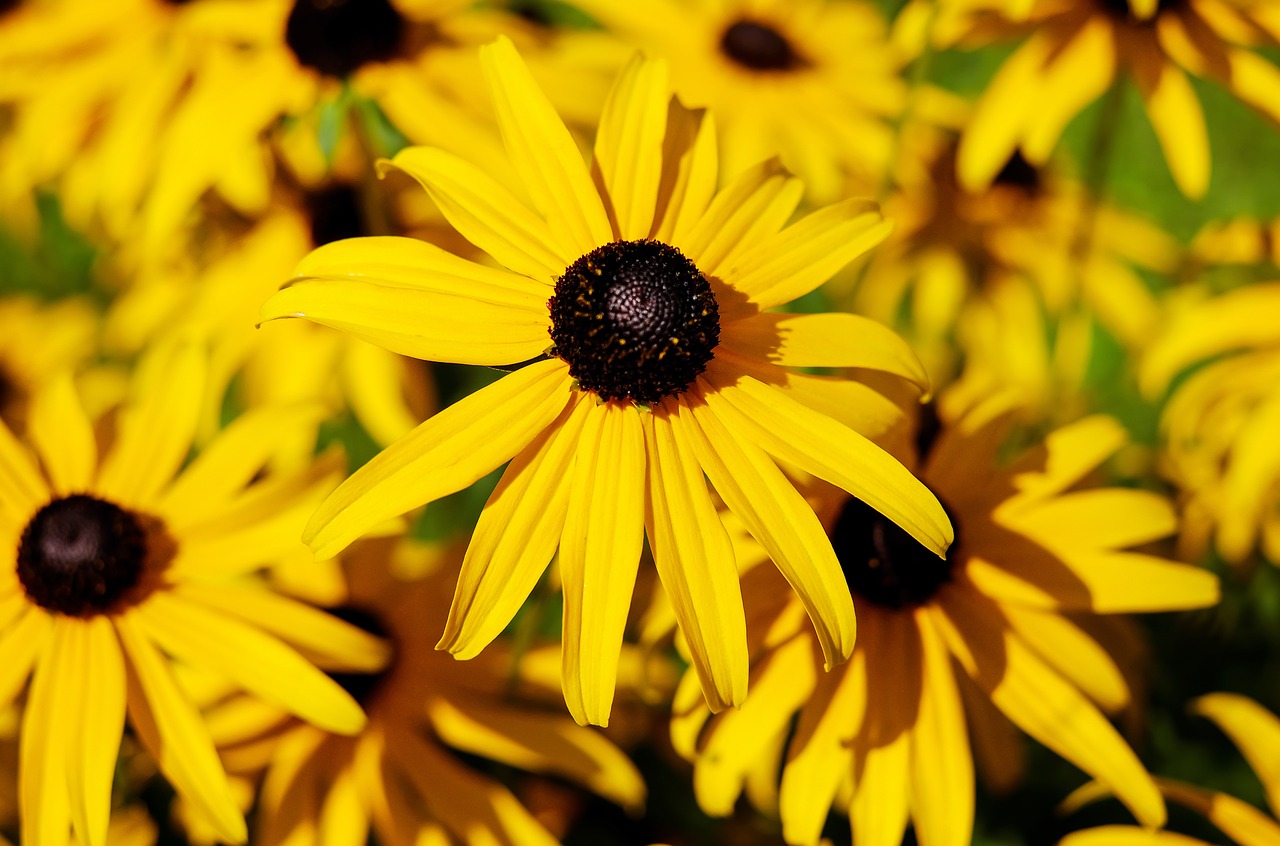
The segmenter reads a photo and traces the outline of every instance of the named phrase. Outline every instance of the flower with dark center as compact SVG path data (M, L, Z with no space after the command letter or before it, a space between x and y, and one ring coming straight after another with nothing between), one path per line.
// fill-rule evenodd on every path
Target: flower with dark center
M84 616L108 612L140 582L147 554L146 535L137 516L111 503L91 496L77 494L54 500L36 512L21 535L17 559L17 574L28 598L45 609L70 616Z
M393 655L381 671L370 673L327 671L327 675L347 692L366 710L385 680L390 674L395 664L394 650L395 645L379 615L365 608L351 605L346 605L328 609L330 614L377 637L385 639L392 645Z
M628 400L647 405L684 392L705 369L720 339L719 308L707 278L677 248L655 240L612 242L594 250L575 261L556 282L555 293L549 303L554 354L568 362L569 372L581 389L596 393L603 400Z
M737 64L754 71L789 71L805 64L786 37L772 26L749 20L740 20L730 25L723 33L720 44L722 52Z
M318 246L340 240L368 235L361 211L358 192L350 185L338 184L320 190L308 192L304 201L308 212L313 243Z
M286 25L286 42L301 63L325 75L340 78L346 76L367 63L389 60L397 53L405 27L403 19L388 0L296 0Z
M841 511L831 535L832 544L850 589L856 596L879 606L894 609L923 604L929 600L942 585L951 579L953 558L959 542L959 530L952 517L957 539L943 559L932 553L891 521L856 498L849 498Z

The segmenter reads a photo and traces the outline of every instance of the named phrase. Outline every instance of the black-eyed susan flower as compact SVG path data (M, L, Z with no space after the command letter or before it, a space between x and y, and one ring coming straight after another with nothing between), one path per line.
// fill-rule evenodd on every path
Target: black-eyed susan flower
M1188 808L1205 818L1238 846L1268 846L1280 842L1280 719L1257 702L1241 695L1228 693L1213 693L1198 698L1191 704L1194 712L1213 721L1236 745L1261 783L1271 814L1266 814L1251 804L1226 793L1167 778L1157 778L1157 785L1168 800ZM1166 830L1157 830L1119 825L1110 825L1075 832L1059 842L1059 846L1210 846L1206 841ZM1070 809L1098 798L1109 791L1090 784L1069 798L1065 807Z
M1175 529L1174 510L1160 495L1133 489L1088 486L1082 482L1126 439L1122 427L1107 417L1088 417L1052 432L1042 443L1002 467L996 455L1013 418L1006 403L995 399L921 428L920 476L945 504L956 528L956 542L942 560L862 503L824 485L816 490L823 519L859 609L859 636L852 660L824 675L814 641L794 600L774 586L772 567L753 567L747 596L756 647L751 696L740 710L713 717L695 701L696 685L687 677L676 697L672 730L675 746L695 760L694 788L705 811L727 815L746 784L781 784L771 795L789 844L816 844L832 804L848 814L857 844L899 844L910 819L921 846L970 843L974 816L974 760L1000 769L998 784L1020 758L999 724L1006 720L1110 787L1146 825L1159 825L1166 816L1161 796L1138 758L1103 714L1126 706L1130 691L1116 662L1089 632L1090 615L1202 607L1217 600L1217 582L1209 572L1129 549L1168 535Z
M12 425L20 424L24 418L27 402L34 391L58 373L83 370L96 354L100 317L88 299L68 297L53 303L42 303L34 297L20 295L0 298L0 418Z
M1141 361L1140 385L1150 398L1160 397L1177 376L1197 364L1205 363L1176 386L1162 413L1163 470L1182 492L1184 542L1189 555L1203 552L1210 541L1225 560L1240 565L1257 549L1272 563L1280 563L1280 456L1274 436L1280 417L1280 334L1273 317L1280 306L1280 283L1271 282L1242 288L1212 299L1193 289L1188 297L1171 300L1170 321Z
M496 646L472 662L462 663L433 648L437 621L446 615L462 551L407 542L366 541L344 555L347 595L334 613L389 643L392 659L379 673L334 672L330 674L364 706L370 722L361 733L350 738L300 721L270 703L233 695L209 709L210 730L229 769L262 779L254 842L269 846L288 843L364 844L372 831L379 843L476 843L553 844L557 841L505 785L457 759L455 751L567 780L636 812L644 802L645 785L629 758L602 733L575 724L559 706L558 662L520 661L506 648Z
M893 134L891 123L907 102L907 86L899 74L904 61L888 42L886 26L878 10L868 3L807 0L803 3L747 0L680 2L668 0L637 5L607 0L575 0L578 5L627 42L671 63L674 91L685 105L712 109L725 130L720 140L726 173L736 173L774 154L801 178L813 202L828 203L846 196L874 193L892 156Z
M1280 45L1280 30L1268 0L1081 0L1074 2L1039 0L1027 5L981 0L946 5L962 19L945 23L936 32L944 41L971 45L988 41L997 33L1031 35L1008 59L982 95L960 147L959 172L963 184L976 188L988 184L1019 145L1035 164L1046 162L1068 122L1125 74L1136 84L1174 180L1182 192L1192 198L1203 195L1210 179L1210 150L1205 118L1189 76L1212 79L1267 117L1280 122L1280 67L1257 49Z
M665 64L635 60L620 78L606 105L590 169L508 40L481 50L506 145L522 184L505 186L463 159L438 149L409 148L393 163L418 178L457 229L507 269L464 261L426 243L400 238L354 239L319 249L300 265L296 280L265 304L262 318L302 317L341 329L397 352L426 359L515 368L514 372L439 413L356 472L317 512L303 537L321 557L331 556L379 522L466 486L511 460L476 527L440 648L472 658L509 622L557 550L564 595L564 693L579 722L606 723L623 629L645 534L712 708L740 704L746 694L747 654L737 569L703 474L767 547L810 611L828 662L839 663L853 648L854 610L829 544L811 510L774 462L783 460L850 490L940 555L952 537L946 516L934 498L899 463L824 411L857 423L889 402L862 385L796 372L797 367L866 367L921 381L920 364L899 338L877 323L851 315L792 315L767 311L811 290L884 236L888 228L873 203L849 199L786 226L801 198L801 185L770 160L748 170L717 192L716 137L710 114L687 111L669 96Z
M252 574L293 553L301 521L333 481L332 462L254 480L275 441L286 436L307 412L273 410L243 415L186 466L203 394L204 354L194 346L159 348L139 365L134 393L115 421L116 438L100 455L94 428L81 409L68 376L53 380L32 398L26 443L0 425L0 522L6 566L0 570L0 651L5 657L0 699L11 701L32 677L23 710L20 746L20 804L23 843L66 844L73 828L82 843L101 846L107 833L113 778L126 715L134 733L173 784L226 841L243 842L246 828L202 718L175 680L171 662L194 665L224 674L246 690L333 731L355 733L366 723L357 703L295 650L299 644L357 668L375 668L386 658L380 643L337 619L267 591Z

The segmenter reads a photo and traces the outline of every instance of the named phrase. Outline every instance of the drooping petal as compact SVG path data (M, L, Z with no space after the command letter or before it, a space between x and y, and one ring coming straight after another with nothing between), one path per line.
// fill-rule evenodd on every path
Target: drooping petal
M248 832L211 738L195 707L178 686L160 654L138 627L130 613L115 618L115 627L128 659L129 675L128 709L129 721L165 776L227 842L242 843L248 839Z
M72 737L67 727L77 725L81 717L78 712L84 704L83 676L85 658L76 627L80 621L67 618L56 619L46 649L36 666L24 715L19 746L19 800L22 842L64 846L70 842L71 822L67 767Z
M1160 779L1158 784L1169 800L1190 808L1203 816L1235 843L1241 846L1269 846L1280 841L1280 826L1252 805L1227 794L1208 790L1168 779Z
M254 694L281 707L326 730L341 734L354 734L364 727L366 719L358 704L331 679L279 640L252 626L165 592L156 592L132 612L140 629L167 652L196 666L207 667L221 673Z
M745 617L732 545L708 494L703 473L687 443L667 418L667 413L655 412L644 419L649 466L646 526L658 573L690 650L692 662L712 712L740 706L747 694L748 666ZM667 399L662 406L669 410L674 400Z
M715 193L717 174L716 130L712 114L704 110L690 111L673 98L669 105L663 151L663 179L659 186L656 206L660 210L651 237L665 243L679 245L686 242L690 232L705 212Z
M578 442L566 517L561 537L559 562L564 598L562 650L562 683L568 708L578 724L607 725L614 695L619 656L643 543L645 451L638 410L629 403L610 403L590 408Z
M844 489L893 521L936 555L943 557L954 536L949 519L933 493L892 457L853 430L790 399L782 393L713 361L697 387L708 406L732 433L750 441L768 453Z
M568 509L574 459L583 425L593 400L582 396L563 411L558 419L512 460L483 509L465 555L444 632L436 648L446 649L463 660L474 657L506 627L542 575L559 545Z
M24 596L19 600L25 612L0 634L0 653L6 657L0 664L0 706L8 706L21 691L37 659L44 653L52 631L52 618L41 609L32 608Z
M743 521L748 531L763 546L801 600L816 630L827 668L846 660L853 649L856 627L853 604L839 563L826 533L810 505L768 456L752 444L735 439L707 405L696 402L672 408L669 418L671 424L691 446L699 464L732 513Z
M409 147L397 154L392 163L416 179L426 190L450 224L468 240L510 270L543 283L551 283L578 257L569 246L554 238L550 227L489 174L467 160L446 151L427 147Z
M1192 199L1202 198L1209 185L1211 160L1208 131L1202 109L1186 74L1174 64L1160 56L1156 43L1134 38L1133 48L1138 49L1146 48L1133 65L1134 77L1146 106L1146 110L1175 181L1184 195Z
M850 313L794 314L769 312L722 326L721 344L740 354L768 361L783 367L861 368L881 371L903 377L925 392L929 391L929 378L920 360L902 337L879 322Z
M1256 702L1240 695L1225 693L1216 693L1199 697L1192 703L1191 711L1211 720L1234 742L1262 783L1273 813L1280 814L1280 719Z
M69 729L67 773L72 819L86 846L106 846L111 812L112 786L123 730L126 707L126 677L122 652L114 628L106 617L98 616L85 621L58 621L62 624L73 623L68 632L80 641L79 647L84 703L92 703Z
M1058 842L1058 846L1209 846L1204 841L1174 832L1140 828L1132 826L1108 825L1072 832Z
M368 842L370 822L363 793L363 785L357 784L352 766L340 768L335 777L324 782L324 798L318 814L317 841L328 846L364 846Z
M524 448L544 428L555 419L571 399L565 364L559 359L531 364L468 396L429 419L359 469L323 502L304 531L303 538L319 558L331 557L369 529L390 518L471 484Z
M1031 162L1040 163L1049 159L1065 127L1082 110L1106 91L1116 78L1116 49L1112 25L1101 16L1089 16L1075 35L1055 50L1036 85L1035 97L1047 107L1030 110L1022 144L1025 154Z
M1104 648L1068 619L1060 614L1039 612L1010 605L1003 608L1003 612L1014 630L1044 661L1110 713L1116 713L1130 703L1130 691L1122 672Z
M1158 789L1128 744L1094 705L1041 660L1003 623L998 607L973 595L945 586L937 598L944 613L934 616L951 652L967 673L1011 721L1035 739L1107 785L1144 825L1158 827L1165 821L1165 806Z
M64 495L88 490L92 484L96 469L97 447L93 430L76 393L70 372L63 372L37 391L32 399L28 429L52 486L58 493Z
M37 509L49 501L51 493L39 472L35 458L17 439L7 425L0 421L0 506L6 519L15 527L23 527Z
M618 236L623 240L637 240L647 237L653 223L659 187L663 174L663 147L670 94L666 62L659 60L647 60L637 54L622 72L613 86L602 112L596 137L592 175L613 216Z
M510 40L503 36L493 43L480 49L481 65L493 99L498 121L508 153L535 206L547 221L553 235L575 259L614 239L604 207L573 139L552 105L535 81Z

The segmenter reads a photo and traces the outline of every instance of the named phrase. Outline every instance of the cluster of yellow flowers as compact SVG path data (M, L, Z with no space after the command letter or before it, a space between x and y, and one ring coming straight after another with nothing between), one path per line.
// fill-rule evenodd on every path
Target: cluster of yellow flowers
M1277 0L143 0L0 1L0 720L0 830L31 846L257 843L284 846L703 842L955 846L976 842L1183 846L1222 834L1242 846L1280 845L1280 592L1280 224L1238 215L1173 235L1114 196L1117 128L1143 110L1173 187L1192 200L1211 194L1214 130L1198 100L1206 79L1261 114L1256 132L1279 136L1280 17ZM1220 736L1179 735L1187 709L1219 726L1262 783L1220 778L1170 749L1223 746ZM989 79L950 87L946 63L968 55ZM1177 644L1208 642L1209 683ZM1135 612L1184 612L1143 625Z

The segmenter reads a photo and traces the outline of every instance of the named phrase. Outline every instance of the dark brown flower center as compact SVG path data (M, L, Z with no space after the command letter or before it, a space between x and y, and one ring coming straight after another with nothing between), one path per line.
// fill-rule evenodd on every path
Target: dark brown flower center
M772 26L755 21L741 20L730 25L721 36L720 48L725 55L736 63L750 70L763 72L793 70L805 63L785 36Z
M832 543L851 591L858 597L879 606L894 609L923 604L933 597L937 590L951 578L953 554L958 547L959 529L952 517L957 539L945 559L939 558L891 521L858 499L850 498L842 509L831 535Z
M17 575L29 599L47 610L71 616L86 616L108 612L132 589L140 583L147 554L147 536L138 517L114 504L86 495L76 494L52 501L37 511L22 533L17 558Z
M1134 22L1139 20L1133 13L1129 0L1098 0L1105 11L1117 18L1122 18ZM1174 10L1186 4L1186 0L1158 0L1156 14L1143 23L1152 21L1162 13Z
M300 63L328 76L342 78L368 63L388 60L397 54L405 28L403 19L388 0L296 0L286 25L286 41Z
M711 361L720 333L718 305L707 278L677 248L655 240L611 242L574 261L556 282L555 295L550 299L552 354L564 358L581 389L594 392L603 400L628 400L647 405L684 392Z
M383 670L371 673L362 673L330 671L326 674L352 696L362 707L366 707L373 699L390 673L395 662L394 655ZM332 615L375 636L386 640L395 648L394 639L389 637L389 632L379 615L365 608L346 604L329 610Z
M349 185L338 184L327 188L306 193L305 204L309 215L312 238L315 245L320 246L339 240L370 235L365 226L357 190Z
M1015 150L1013 154L1006 162L994 179L994 184L1018 189L1028 195L1035 195L1041 187L1041 175L1040 170L1026 159L1020 150Z

